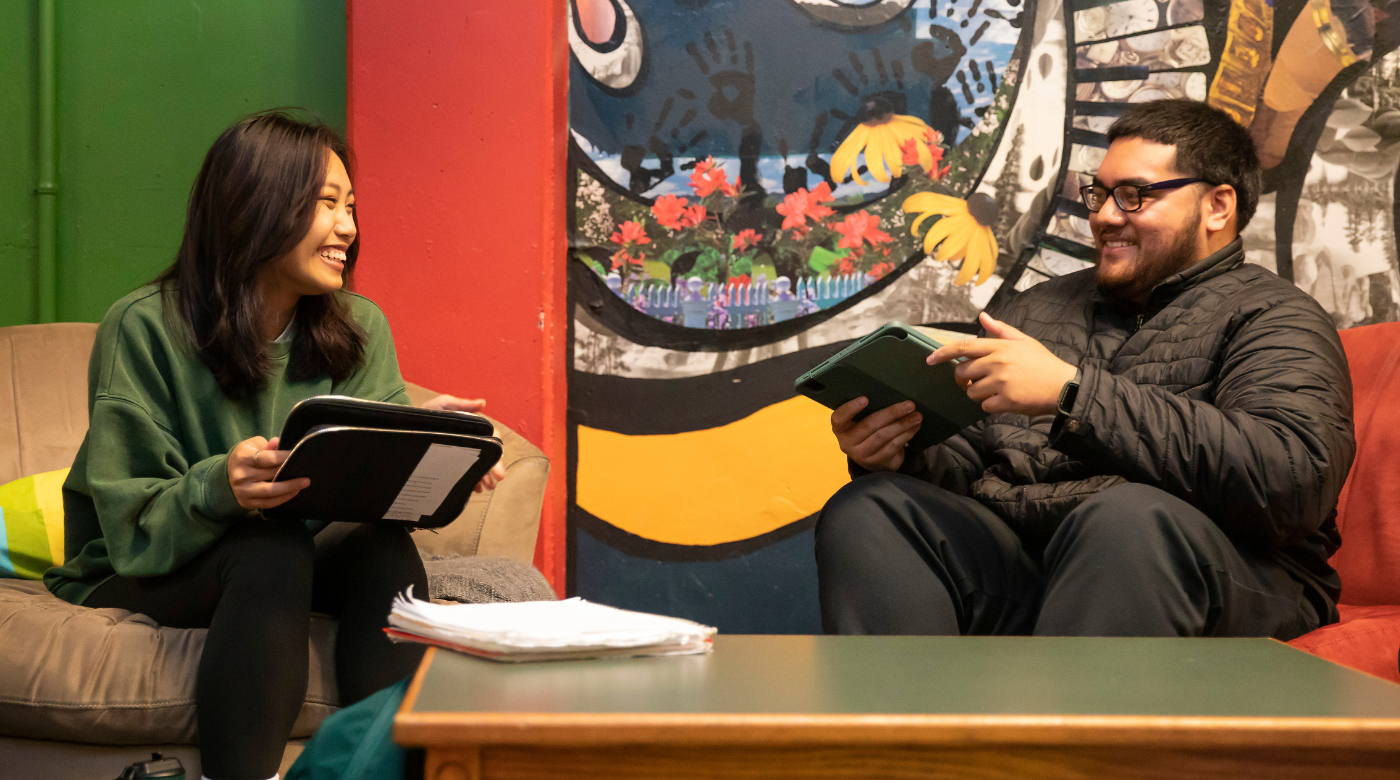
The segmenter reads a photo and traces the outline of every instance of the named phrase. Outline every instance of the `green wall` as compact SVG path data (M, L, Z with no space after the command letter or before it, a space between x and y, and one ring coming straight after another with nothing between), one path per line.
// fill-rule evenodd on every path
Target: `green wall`
M149 280L169 264L179 243L189 189L210 144L224 128L246 113L278 106L305 106L339 129L345 126L345 0L229 0L109 2L58 2L57 33L59 187L58 320L96 322L116 299ZM0 4L0 109L0 326L36 322L34 187L37 179L37 0L14 0Z
M0 80L0 326L32 322L37 315L34 284L35 244L35 207L33 191L37 182L35 109L37 100L36 68L37 34L37 14L34 0L0 3L0 74L6 74Z

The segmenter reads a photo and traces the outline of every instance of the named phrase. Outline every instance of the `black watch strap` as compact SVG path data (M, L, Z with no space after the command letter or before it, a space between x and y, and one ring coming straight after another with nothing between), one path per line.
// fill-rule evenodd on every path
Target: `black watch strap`
M1082 376L1082 371L1077 369L1073 379L1068 382L1062 387L1057 404L1057 410L1060 415L1066 416L1070 416L1076 401L1079 388Z

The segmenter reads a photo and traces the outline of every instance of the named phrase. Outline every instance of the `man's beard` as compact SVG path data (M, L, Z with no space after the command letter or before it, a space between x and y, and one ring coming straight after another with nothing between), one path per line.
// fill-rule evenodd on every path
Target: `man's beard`
M1162 281L1190 266L1196 259L1197 244L1202 213L1198 203L1194 215L1185 226L1173 235L1170 244L1152 251L1142 244L1138 243L1138 257L1127 278L1106 278L1100 256L1097 263L1096 280L1100 288L1113 297L1130 301L1145 298L1148 293ZM1099 243L1104 245L1115 236L1105 232L1100 234Z

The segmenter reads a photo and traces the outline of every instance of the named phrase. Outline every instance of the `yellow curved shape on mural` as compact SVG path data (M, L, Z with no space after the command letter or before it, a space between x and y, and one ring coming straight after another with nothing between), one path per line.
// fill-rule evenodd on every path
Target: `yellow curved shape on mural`
M800 396L771 405L733 423L709 429L667 435L629 435L578 426L576 504L596 517L630 533L650 540L681 545L713 545L746 539L770 532L815 513L836 490L849 481L845 458L830 430L830 410L811 400Z

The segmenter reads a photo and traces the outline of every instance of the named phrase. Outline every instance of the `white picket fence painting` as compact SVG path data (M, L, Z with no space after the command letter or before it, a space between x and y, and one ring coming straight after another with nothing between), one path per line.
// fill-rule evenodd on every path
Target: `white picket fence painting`
M799 278L795 290L789 277L781 276L770 283L763 274L750 283L721 285L692 277L673 285L659 280L645 280L623 292L621 276L612 272L605 279L608 287L639 311L663 321L693 328L732 329L755 327L784 321L832 307L863 289L872 281L864 274L851 274L831 277Z

